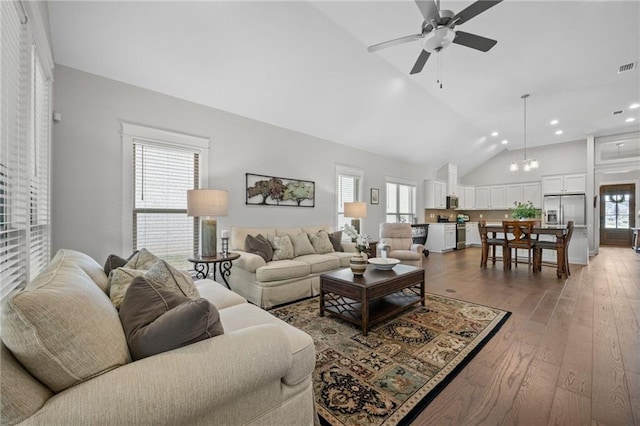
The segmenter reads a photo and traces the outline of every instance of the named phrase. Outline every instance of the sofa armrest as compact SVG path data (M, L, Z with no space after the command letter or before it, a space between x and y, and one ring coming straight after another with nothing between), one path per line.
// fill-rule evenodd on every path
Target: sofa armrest
M243 251L238 250L232 252L240 255L240 258L234 260L234 267L238 267L247 271L251 273L255 273L258 268L266 265L265 260L261 256L251 253Z
M38 412L28 419L26 423L41 424L148 424L161 425L194 423L219 407L274 381L281 382L293 363L288 339L276 324L264 324L235 331L180 348L130 363L72 387L50 398Z

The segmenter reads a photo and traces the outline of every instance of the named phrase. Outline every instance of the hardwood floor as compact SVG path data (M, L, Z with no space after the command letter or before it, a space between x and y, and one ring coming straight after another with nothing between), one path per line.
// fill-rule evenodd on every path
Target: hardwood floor
M417 418L413 425L474 425L478 424L565 425L640 425L640 255L627 248L601 247L599 255L591 258L589 266L571 265L571 275L568 280L557 280L554 267L543 267L542 273L530 274L524 266L504 273L501 261L484 269L480 268L480 249L473 248L445 254L433 253L422 261L426 271L427 291L511 311L512 315L495 336Z

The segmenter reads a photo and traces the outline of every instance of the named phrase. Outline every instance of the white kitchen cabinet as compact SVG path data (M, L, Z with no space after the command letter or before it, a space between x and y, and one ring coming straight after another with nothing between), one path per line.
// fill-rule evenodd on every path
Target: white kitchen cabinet
M442 253L453 250L456 246L456 227L455 223L430 223L427 240L425 246L430 252Z
M466 232L466 246L481 246L481 240L479 232L479 227L478 222L466 222L465 226Z
M486 209L490 208L490 187L475 187L475 202L476 208L481 209Z
M506 207L513 208L515 203L519 203L523 202L523 184L514 184L510 185L506 185Z
M531 201L536 208L542 208L542 187L541 182L532 182L523 184L523 199L522 197L523 202Z
M446 208L446 194L447 186L445 182L434 180L425 180L425 208L438 209L442 209Z
M506 200L506 186L490 186L490 208L496 209L497 208L504 208L508 207Z
M546 176L542 177L542 190L543 194L554 194L575 193L579 194L586 193L586 174L582 173L578 174L572 174L562 175Z
M467 209L474 209L475 207L475 188L471 186L465 186L467 187L463 187L464 191L464 197L465 203L464 208Z

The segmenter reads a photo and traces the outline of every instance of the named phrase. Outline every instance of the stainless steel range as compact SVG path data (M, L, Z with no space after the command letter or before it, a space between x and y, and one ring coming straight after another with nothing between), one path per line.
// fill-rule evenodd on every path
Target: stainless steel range
M456 250L465 249L466 247L466 226L464 222L458 222L456 225Z

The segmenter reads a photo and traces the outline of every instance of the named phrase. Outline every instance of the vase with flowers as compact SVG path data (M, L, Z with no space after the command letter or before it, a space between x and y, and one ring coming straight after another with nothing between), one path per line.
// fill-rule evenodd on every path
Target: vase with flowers
M354 227L348 224L345 224L343 229L344 233L356 243L356 254L350 258L350 267L354 275L363 275L366 269L367 263L367 251L369 247L369 236L365 234L358 234Z

